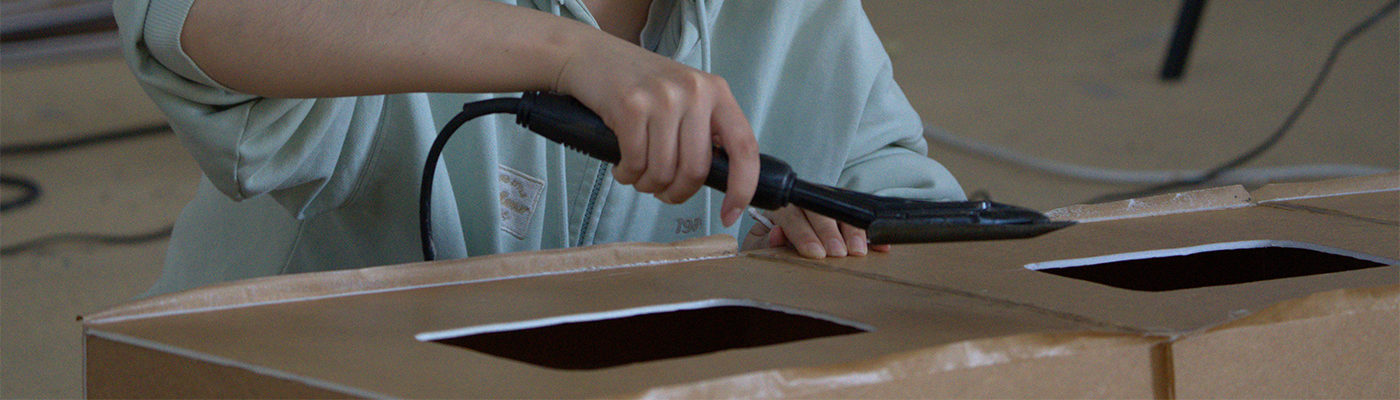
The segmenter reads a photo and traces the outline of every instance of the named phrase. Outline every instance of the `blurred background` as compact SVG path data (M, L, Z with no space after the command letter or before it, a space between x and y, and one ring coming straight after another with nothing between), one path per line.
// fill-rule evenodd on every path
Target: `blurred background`
M1182 7L1181 1L987 0L980 1L868 0L863 5L893 59L896 78L927 124L931 157L945 163L970 195L1045 210L1137 190L1174 177L1169 171L1202 171L1232 160L1279 132L1315 81L1339 38L1390 1L1386 0L1210 1L1204 9L1182 78L1167 82L1158 77ZM0 256L0 398L82 397L82 339L76 316L119 304L146 289L160 272L167 228L192 194L200 172L172 134L156 129L164 120L132 78L116 49L109 1L0 0L0 145L0 173L38 183L38 198L0 213L0 240L7 252ZM1255 187L1263 180L1309 179L1311 173L1393 170L1400 166L1400 28L1393 13L1354 37L1339 53L1312 100L1275 144L1243 167L1272 169L1250 172L1242 183ZM69 141L103 132L123 132L128 138L53 150L25 148L32 144ZM62 240L25 248L33 240L71 232L115 235L117 244L90 240ZM28 185L5 185L4 203L21 202L30 194Z

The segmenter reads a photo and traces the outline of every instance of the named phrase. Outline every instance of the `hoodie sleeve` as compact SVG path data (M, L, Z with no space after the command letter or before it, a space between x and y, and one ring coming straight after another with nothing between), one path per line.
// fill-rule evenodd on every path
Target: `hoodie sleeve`
M761 151L787 161L802 179L881 195L936 200L959 200L965 197L959 185L946 168L928 157L921 120L895 81L891 62L858 1L771 0L773 1L724 1L714 28L715 72L728 80L736 98L744 108L759 140Z
M851 43L840 46L854 54L846 58L847 62L863 64L851 70L873 72L853 81L869 85L851 140L847 141L848 152L837 182L838 186L879 195L942 201L965 200L965 195L958 182L945 167L927 156L928 147L923 135L922 121L894 79L891 61L858 2L843 2L846 25Z
M942 201L965 200L965 195L958 182L945 167L927 156L927 141L922 137L923 128L921 120L893 78L891 68L887 62L876 76L856 126L857 137L852 141L848 157L837 181L838 186L879 195Z
M173 129L215 188L236 201L264 194L270 195L300 219L336 208L350 197L363 166L368 162L383 103L383 96L315 99L286 99L261 97L232 90L213 80L182 50L179 36L193 0L117 0L113 3L124 56L141 85L167 117Z

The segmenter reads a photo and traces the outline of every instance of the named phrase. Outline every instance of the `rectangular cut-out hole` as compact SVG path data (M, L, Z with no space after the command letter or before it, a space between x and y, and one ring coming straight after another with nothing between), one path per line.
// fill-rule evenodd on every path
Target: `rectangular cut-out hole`
M1027 265L1029 269L1070 278L1083 280L1125 289L1154 292L1237 284L1356 270L1400 264L1395 260L1305 243L1281 241L1246 241L1182 248L1122 254L1071 260L1063 260Z
M451 345L549 368L572 370L598 369L633 363L690 356L732 349L748 348L871 331L868 326L815 314L732 300L709 301L620 311L428 333L418 335L419 340Z

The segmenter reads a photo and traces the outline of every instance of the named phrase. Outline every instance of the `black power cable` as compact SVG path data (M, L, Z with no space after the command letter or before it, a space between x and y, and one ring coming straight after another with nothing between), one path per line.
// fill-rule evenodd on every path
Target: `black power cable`
M439 161L441 153L448 140L465 122L484 115L499 113L516 113L522 99L516 98L498 98L465 104L462 111L452 118L443 128L433 142L426 157L420 190L419 209L420 237L424 261L431 261L436 259L436 251L432 240L431 211L431 193L436 167Z
M1394 0L1384 5L1370 16L1347 31L1335 42L1322 66L1304 95L1276 131L1258 145L1235 158L1205 172L1199 176L1161 184L1138 190L1108 194L1091 199L1089 203L1094 203L1140 197L1164 192L1184 187L1209 183L1223 174L1240 166L1256 158L1279 142L1292 127L1319 91L1344 47L1355 38L1369 29L1400 6L1400 0Z

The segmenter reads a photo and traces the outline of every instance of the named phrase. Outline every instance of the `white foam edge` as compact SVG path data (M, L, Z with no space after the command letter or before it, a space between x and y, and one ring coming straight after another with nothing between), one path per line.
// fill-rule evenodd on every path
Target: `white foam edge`
M1187 247L1114 254L1092 257L1049 261L1026 264L1025 268L1038 271L1042 270L1083 266L1123 261L1188 255L1207 252L1217 251L1274 247L1303 249L1375 262L1385 265L1398 265L1400 261L1359 252L1302 242L1279 240L1252 240L1244 241L1217 243Z
M870 333L876 329L868 324L843 319L820 313L774 304L750 300L719 298L687 302L653 305L588 313L566 315L521 321L488 324L425 332L414 335L417 340L425 342L490 333L523 330L564 324L626 318L641 315L728 306L738 306L755 308L807 317L856 328Z

